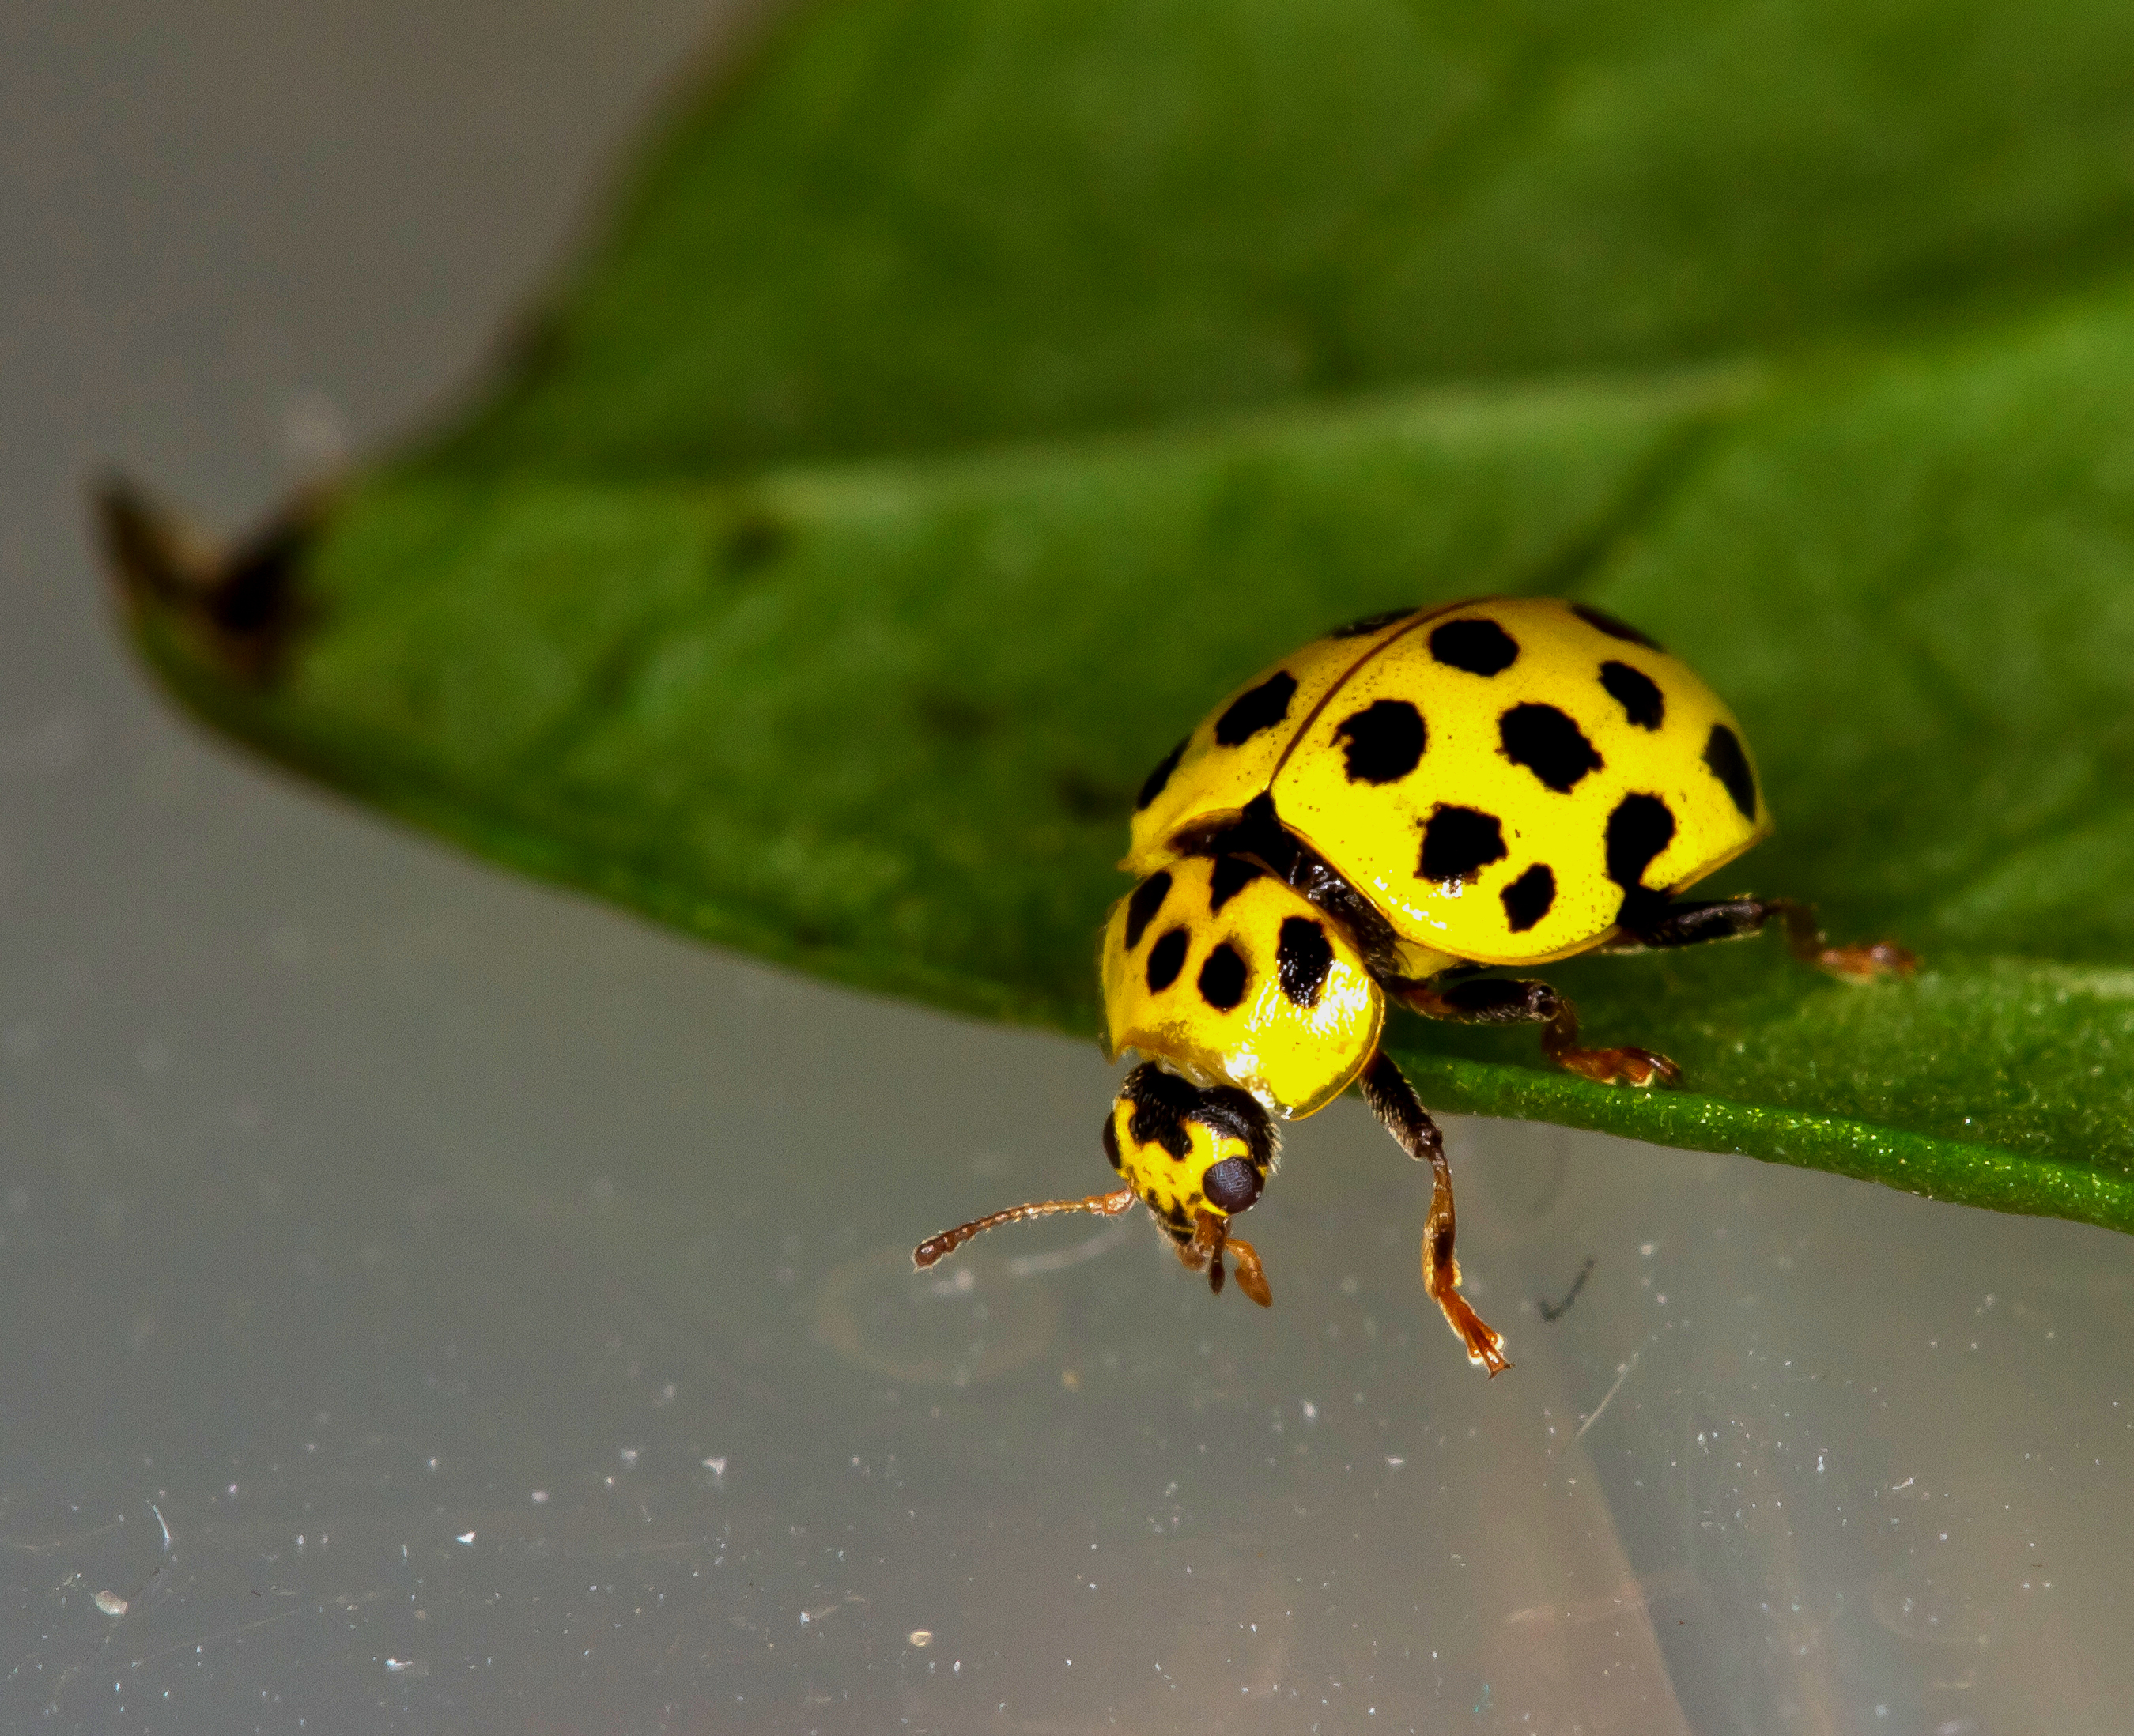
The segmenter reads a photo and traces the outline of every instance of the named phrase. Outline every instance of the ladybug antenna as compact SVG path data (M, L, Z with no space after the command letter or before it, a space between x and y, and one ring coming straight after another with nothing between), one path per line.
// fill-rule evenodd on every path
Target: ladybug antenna
M1113 1192L1080 1198L1030 1203L1003 1210L929 1237L918 1245L912 1254L915 1270L929 1268L979 1233L1004 1224L1059 1213L1084 1213L1109 1217L1124 1213L1135 1203L1137 1197L1130 1186Z

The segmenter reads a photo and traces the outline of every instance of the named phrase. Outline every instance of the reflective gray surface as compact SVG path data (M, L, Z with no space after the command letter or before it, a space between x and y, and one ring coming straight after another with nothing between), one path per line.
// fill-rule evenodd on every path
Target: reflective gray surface
M372 446L458 384L562 241L647 98L713 31L701 3L433 10L381 0L311 18L249 0L170 9L37 2L0 10L0 1729L1031 1730L2064 1733L2127 1728L2134 1508L2134 1244L2095 1230L1943 1208L1821 1175L1495 1123L1454 1126L1470 1292L1510 1338L1516 1369L1493 1384L1466 1367L1416 1281L1423 1181L1353 1103L1301 1127L1251 1227L1278 1296L1271 1314L1190 1280L1150 1234L1070 1221L995 1237L923 1278L905 1258L915 1237L997 1204L1096 1187L1108 1073L1089 1045L973 1026L778 976L461 860L238 757L167 713L129 667L105 624L79 504L90 467L115 456L229 523L346 441Z

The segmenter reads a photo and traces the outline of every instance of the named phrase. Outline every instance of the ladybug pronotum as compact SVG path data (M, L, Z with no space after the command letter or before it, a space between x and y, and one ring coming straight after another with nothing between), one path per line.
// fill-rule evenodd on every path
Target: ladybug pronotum
M914 1253L922 1269L994 1226L1065 1211L1114 1215L1146 1204L1186 1264L1221 1291L1228 1251L1243 1290L1263 1306L1272 1300L1258 1253L1230 1232L1274 1170L1276 1121L1311 1114L1354 1083L1401 1147L1434 1171L1422 1259L1423 1282L1475 1362L1500 1372L1504 1342L1460 1295L1451 1180L1440 1132L1403 1073L1378 1045L1388 997L1427 1016L1473 1024L1538 1024L1550 1059L1598 1083L1646 1087L1680 1078L1671 1060L1639 1048L1584 1048L1573 1005L1546 981L1480 974L1489 967L1538 966L1586 952L1674 948L1749 935L1779 919L1798 957L1849 981L1911 971L1913 957L1890 943L1827 947L1810 906L1789 899L1685 901L1678 894L1748 850L1771 828L1753 764L1734 717L1697 677L1642 633L1588 605L1552 600L1492 598L1361 620L1305 647L1232 695L1155 767L1139 792L1125 867L1139 882L1109 913L1100 948L1109 1054L1138 1054L1102 1129L1103 1146L1122 1184L1103 1195L1019 1205L928 1239Z

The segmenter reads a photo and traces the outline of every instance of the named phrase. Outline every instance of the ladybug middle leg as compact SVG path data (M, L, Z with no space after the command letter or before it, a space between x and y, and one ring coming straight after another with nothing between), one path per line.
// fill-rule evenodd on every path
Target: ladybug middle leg
M1406 1005L1425 1016L1458 1023L1489 1025L1539 1024L1543 1050L1552 1061L1596 1083L1647 1087L1657 1083L1678 1083L1682 1077L1678 1065L1663 1055L1636 1047L1594 1049L1581 1046L1578 1015L1572 1001L1550 984L1536 980L1472 977L1446 981L1441 977L1426 983L1402 981L1388 984Z
M1843 980L1861 984L1884 976L1908 976L1917 969L1917 958L1909 950L1886 941L1834 947L1827 943L1813 905L1796 899L1745 897L1721 901L1668 901L1646 895L1650 902L1640 909L1626 904L1620 938L1601 949L1611 952L1680 948L1755 934L1774 919L1783 921L1789 948L1796 957Z

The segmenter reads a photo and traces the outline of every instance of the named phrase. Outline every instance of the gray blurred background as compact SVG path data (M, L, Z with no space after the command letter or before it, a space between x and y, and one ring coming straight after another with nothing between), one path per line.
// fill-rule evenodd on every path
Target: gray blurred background
M130 664L109 624L82 506L84 482L113 461L229 528L345 453L373 451L446 410L593 211L653 104L732 38L727 8L697 2L157 6L16 0L0 12L0 1729L933 1731L2111 1732L2127 1726L2134 1522L2134 1262L2123 1237L1932 1205L1837 1179L1526 1126L1454 1124L1469 1290L1510 1337L1516 1369L1492 1384L1466 1367L1416 1280L1424 1184L1354 1103L1304 1126L1251 1227L1278 1296L1272 1314L1189 1280L1142 1228L1062 1223L1002 1237L921 1278L905 1257L917 1237L997 1204L1095 1188L1109 1073L1092 1045L971 1025L778 975L460 859L240 756L170 712Z

